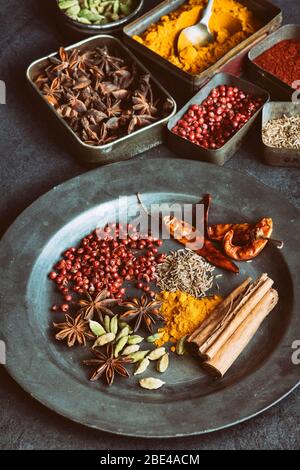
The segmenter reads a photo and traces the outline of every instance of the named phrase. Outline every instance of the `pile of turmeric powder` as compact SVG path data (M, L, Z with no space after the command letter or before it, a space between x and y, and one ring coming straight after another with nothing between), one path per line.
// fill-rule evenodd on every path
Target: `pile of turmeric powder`
M220 303L222 299L220 296L206 297L198 299L184 292L179 291L175 292L170 292L164 291L159 294L159 300L162 300L161 312L165 322L163 327L158 330L160 337L156 342L157 347L169 342L176 342L186 335L190 335L203 321L212 310Z
M211 32L215 35L215 40L211 43L205 46L199 47L190 46L185 49L178 55L177 50L177 41L179 33L186 27L194 25L201 19L207 0L189 0L178 9L168 15L161 17L160 21L152 25L140 36L134 36L133 38L178 67L192 74L198 74L200 73L215 63L230 50L236 46L259 29L259 23L254 17L253 13L246 7L235 0L214 0L213 12L209 25Z

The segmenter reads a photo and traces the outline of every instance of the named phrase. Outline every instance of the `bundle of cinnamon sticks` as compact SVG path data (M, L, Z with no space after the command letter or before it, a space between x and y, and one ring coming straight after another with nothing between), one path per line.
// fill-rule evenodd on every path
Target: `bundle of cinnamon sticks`
M188 345L199 355L202 360L203 367L209 372L218 377L223 377L228 370L253 337L263 321L276 305L278 301L278 294L276 290L272 288L273 280L264 273L253 283L251 278L246 279L242 284L229 294L191 335L187 340Z

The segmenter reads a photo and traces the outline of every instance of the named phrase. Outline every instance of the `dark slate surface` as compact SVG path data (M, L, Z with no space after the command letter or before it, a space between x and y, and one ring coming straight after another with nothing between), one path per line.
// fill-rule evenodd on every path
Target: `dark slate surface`
M57 140L56 129L48 121L48 115L34 106L26 85L25 69L31 61L49 53L62 44L66 45L72 42L59 28L47 2L11 0L2 5L0 37L0 79L7 83L7 104L0 106L1 203L1 234L9 226L22 210L42 194L58 184L87 170L77 162L64 146L64 142ZM0 365L0 449L11 449L172 449L290 449L299 447L300 396L297 390L279 404L262 415L233 428L205 436L170 440L147 440L119 437L84 428L65 419L46 409L27 395L7 374ZM274 168L264 165L261 160L257 125L250 133L241 150L226 166L254 176L267 185L277 189L298 207L300 206L299 183L299 170ZM300 8L295 0L273 0L284 10L284 23L300 23ZM137 158L172 157L171 152L163 145ZM159 2L147 0L146 5L150 6ZM10 11L14 11L13 19Z

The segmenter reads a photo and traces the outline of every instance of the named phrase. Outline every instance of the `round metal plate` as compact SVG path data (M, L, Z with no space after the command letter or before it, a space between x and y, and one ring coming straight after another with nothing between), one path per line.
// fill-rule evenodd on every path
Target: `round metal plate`
M298 211L279 194L250 177L213 165L191 161L161 159L120 163L92 171L62 184L40 198L17 219L0 243L0 288L1 296L0 337L7 345L7 369L17 382L36 399L62 415L87 426L123 435L154 437L180 436L204 433L232 425L256 415L285 397L299 383L300 367L292 363L292 344L300 330L299 303L299 267L297 257L300 227ZM63 250L74 244L101 222L104 212L113 210L118 203L119 196L128 196L131 208L137 207L135 192L142 192L146 205L156 202L197 202L203 194L209 192L214 196L210 222L254 221L264 216L272 217L275 225L274 237L286 241L282 251L270 245L253 263L240 263L240 275L224 273L217 281L224 296L250 274L254 278L267 271L274 280L280 296L279 304L262 326L253 340L222 380L215 380L203 373L196 359L191 357L178 358L172 355L171 364L165 376L166 386L156 391L141 390L137 385L137 377L117 380L113 387L109 388L99 381L93 384L88 381L89 370L81 365L82 358L87 356L87 351L80 348L67 349L64 345L53 340L51 321L55 316L48 310L56 295L47 275Z

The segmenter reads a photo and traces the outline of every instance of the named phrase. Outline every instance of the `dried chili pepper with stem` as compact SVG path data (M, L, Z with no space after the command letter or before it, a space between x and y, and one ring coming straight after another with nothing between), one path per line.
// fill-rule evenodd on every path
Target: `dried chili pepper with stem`
M168 227L170 234L174 237L176 231L179 229L181 234L186 234L180 238L181 237L176 237L176 241L186 246L195 243L197 236L199 239L199 243L203 244L202 249L194 249L194 251L212 264L216 266L234 273L239 273L239 268L210 241L208 237L208 216L211 199L211 196L207 193L202 200L204 204L204 237L192 226L176 219L177 218L167 216L162 219L163 224ZM141 195L137 192L137 198L139 203L148 216L151 216L142 201ZM161 215L157 216L161 219Z
M227 232L224 237L223 241L223 245L225 253L233 259L240 261L250 260L259 255L269 241L268 237L272 234L273 226L273 222L271 218L263 218L248 232L249 238L248 244L240 245L235 245L233 241L235 231L232 229Z

